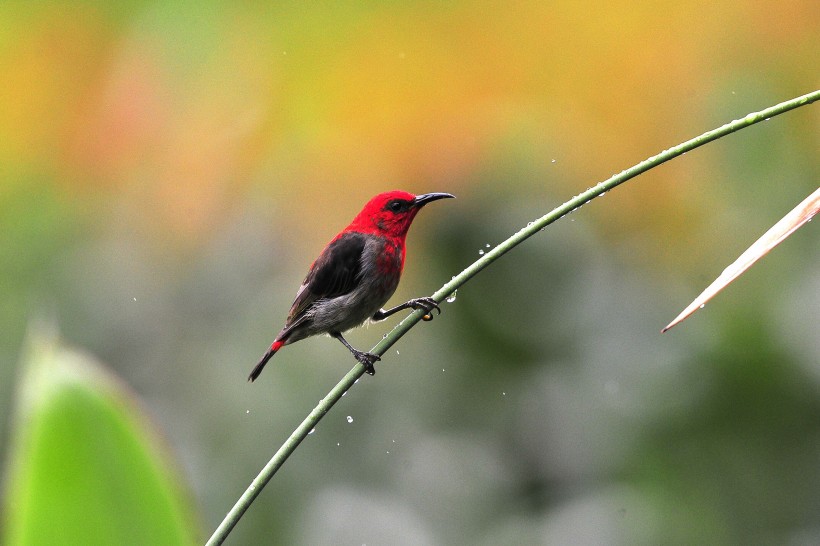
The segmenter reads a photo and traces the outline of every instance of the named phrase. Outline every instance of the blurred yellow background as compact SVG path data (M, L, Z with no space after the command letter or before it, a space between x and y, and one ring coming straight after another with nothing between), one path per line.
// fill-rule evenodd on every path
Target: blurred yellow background
M145 403L176 456L208 535L271 453L353 362L338 343L318 338L287 348L255 385L244 382L250 369L278 331L303 275L322 247L374 193L392 189L453 192L459 198L425 208L410 235L406 273L395 302L431 293L492 245L581 190L663 149L743 115L818 88L820 13L817 1L565 2L291 2L10 2L0 3L0 414L9 415L27 323L41 316L54 317L65 339L104 360ZM820 542L820 355L816 320L820 294L816 228L809 225L678 330L660 337L659 330L750 243L815 188L820 177L820 115L810 106L755 126L658 168L566 218L465 286L439 319L414 330L351 392L289 461L237 527L231 543L348 544L724 544ZM350 335L358 347L371 346L395 320ZM0 442L7 444L10 423L2 420Z

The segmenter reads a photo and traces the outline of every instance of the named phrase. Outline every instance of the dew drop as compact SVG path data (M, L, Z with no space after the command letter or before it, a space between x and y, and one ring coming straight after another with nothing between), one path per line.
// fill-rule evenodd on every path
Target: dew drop
M478 251L479 255L484 255L484 253L485 253L483 249L482 249Z
M449 303L452 303L456 301L457 295L457 290L455 290L448 296L447 297L445 301Z
M703 309L705 306L705 304L702 304L698 307L701 309Z
M315 427L311 429L308 434L311 435L315 432Z

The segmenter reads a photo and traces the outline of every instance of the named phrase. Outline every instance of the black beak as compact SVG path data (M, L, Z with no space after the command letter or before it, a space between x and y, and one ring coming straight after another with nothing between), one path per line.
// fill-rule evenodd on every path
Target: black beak
M455 196L451 194L447 193L428 193L426 194L419 195L414 198L412 203L414 208L420 208L430 202L441 199L448 198L455 198Z

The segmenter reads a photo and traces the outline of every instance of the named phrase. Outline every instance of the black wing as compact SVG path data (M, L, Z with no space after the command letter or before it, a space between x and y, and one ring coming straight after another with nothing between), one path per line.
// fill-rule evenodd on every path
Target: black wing
M349 293L358 285L361 266L361 258L366 242L366 236L359 233L349 232L341 235L330 243L316 260L307 275L294 301L289 314L286 328L290 329L302 320L305 312L315 300L337 297Z

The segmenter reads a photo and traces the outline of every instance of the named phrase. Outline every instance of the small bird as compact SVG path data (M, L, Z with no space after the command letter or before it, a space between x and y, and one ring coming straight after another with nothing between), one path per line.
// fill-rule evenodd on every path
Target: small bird
M378 321L404 309L424 309L430 321L433 309L441 311L436 301L429 297L413 299L386 310L381 308L396 291L404 265L406 235L415 216L424 205L436 200L456 197L448 193L429 193L417 196L403 191L390 191L373 197L347 227L330 242L314 262L297 293L284 326L270 347L250 373L248 380L252 382L259 376L267 362L285 345L319 334L328 334L343 343L371 376L375 374L374 362L381 360L378 355L357 350L346 341L342 333L369 320Z

